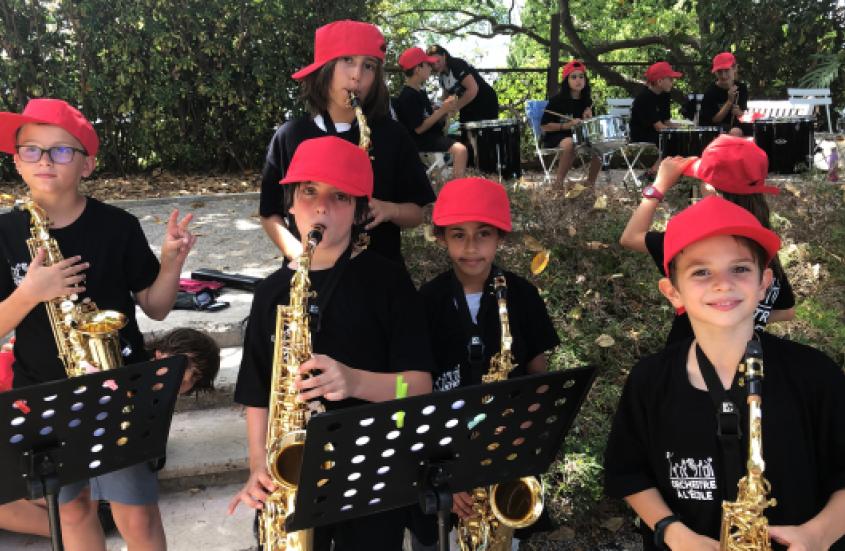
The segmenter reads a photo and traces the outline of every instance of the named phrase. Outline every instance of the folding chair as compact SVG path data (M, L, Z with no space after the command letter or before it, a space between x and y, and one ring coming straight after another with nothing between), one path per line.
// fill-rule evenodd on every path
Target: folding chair
M448 167L451 162L451 156L446 152L438 152L432 151L430 152L419 152L419 156L421 160L426 167L426 175L431 179L432 175L436 172L439 174Z
M641 184L634 171L643 152L649 149L656 148L655 144L648 142L629 142L619 150L621 155L627 166L627 171L622 181L627 190L629 178L634 184L639 189ZM631 110L634 98L611 98L607 100L608 115L621 117L625 122L630 134L630 122ZM633 157L629 158L629 149L633 149L634 153Z
M540 127L543 113L548 104L548 100L527 100L525 109L527 121L531 128L536 152L544 172L544 180L548 182L552 180L552 172L561 152L560 148L551 148L541 147L541 142L543 133ZM547 167L545 160L544 155L553 155L551 162Z
M826 111L828 130L829 134L833 132L833 127L830 112L830 107L832 103L831 93L829 88L806 89L792 88L788 88L789 102L794 105L805 105L818 106L823 105Z

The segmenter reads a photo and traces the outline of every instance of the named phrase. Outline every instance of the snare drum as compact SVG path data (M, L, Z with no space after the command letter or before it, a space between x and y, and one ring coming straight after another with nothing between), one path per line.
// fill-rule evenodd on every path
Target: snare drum
M521 176L520 146L520 134L518 121L513 119L474 121L460 124L473 151L475 168L485 173L496 173L502 178L509 179Z
M659 142L660 158L679 155L685 157L701 155L705 147L717 137L721 131L721 127L686 127L682 128L668 128L659 131Z
M815 147L814 132L814 119L810 117L791 117L789 118L759 119L754 122L754 140L757 145L766 152L769 160L769 172L783 174L793 174L811 167Z
M621 148L627 143L627 135L625 121L619 116L603 115L584 120L572 129L574 144L578 147L592 150L599 154L606 154Z

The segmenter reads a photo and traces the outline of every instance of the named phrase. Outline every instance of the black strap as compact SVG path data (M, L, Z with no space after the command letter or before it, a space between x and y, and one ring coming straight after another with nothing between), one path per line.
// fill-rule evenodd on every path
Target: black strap
M742 410L731 398L720 380L712 363L696 342L696 355L700 371L707 387L708 393L715 407L717 422L717 436L719 440L722 458L723 499L728 500L734 500L737 492L737 484L742 474L744 455L742 451Z
M500 273L499 269L493 266L483 288L478 312L476 316L477 323L473 321L462 284L452 272L454 302L458 310L458 317L463 328L467 344L467 364L461 363L461 380L467 382L472 380L472 375L481 373L485 359L486 351L483 322L485 312L490 302L490 297L494 296L492 292L492 285L494 274ZM465 372L465 367L469 367L469 372Z
M338 136L339 134L333 121L327 111L321 113L326 130L327 135L332 136ZM348 135L349 141L356 144L359 142L360 136L360 132L357 124L357 120L354 120L351 124Z
M321 330L322 313L325 312L331 298L351 257L353 246L351 242L346 249L337 260L334 266L330 268L326 278L317 293L316 302L309 301L308 306L311 333L316 334Z

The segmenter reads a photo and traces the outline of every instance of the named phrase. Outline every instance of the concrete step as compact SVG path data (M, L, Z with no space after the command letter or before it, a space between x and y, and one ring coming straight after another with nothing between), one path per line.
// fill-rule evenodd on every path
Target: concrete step
M233 395L242 356L242 346L222 348L220 356L220 369L214 383L214 390L209 392L202 392L181 396L177 399L176 412L231 406L233 402Z
M239 405L209 409L179 412L173 416L168 443L166 465L159 473L159 480L162 491L179 491L192 488L245 482L248 477L248 457L245 418Z
M252 527L254 512L240 505L232 517L227 514L227 507L230 500L241 488L242 484L230 484L225 486L205 487L161 494L159 505L170 551L192 551L203 550L226 551L246 551L255 549ZM40 537L14 534L0 530L0 550L50 551L50 541ZM125 551L126 545L116 532L107 538L107 551Z

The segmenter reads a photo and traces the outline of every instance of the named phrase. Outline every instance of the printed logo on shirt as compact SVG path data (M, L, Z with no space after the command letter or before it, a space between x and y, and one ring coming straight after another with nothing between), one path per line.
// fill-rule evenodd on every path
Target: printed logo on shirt
M460 386L460 364L457 364L454 369L443 373L434 380L433 387L435 391L444 391L456 388Z
M675 461L672 452L667 451L666 456L669 468L669 477L672 488L676 491L678 500L714 501L713 491L717 489L715 473L712 463L712 456L705 460L692 458L680 458Z
M14 282L16 286L20 286L21 283L26 275L28 271L28 263L20 262L11 267L11 274Z

